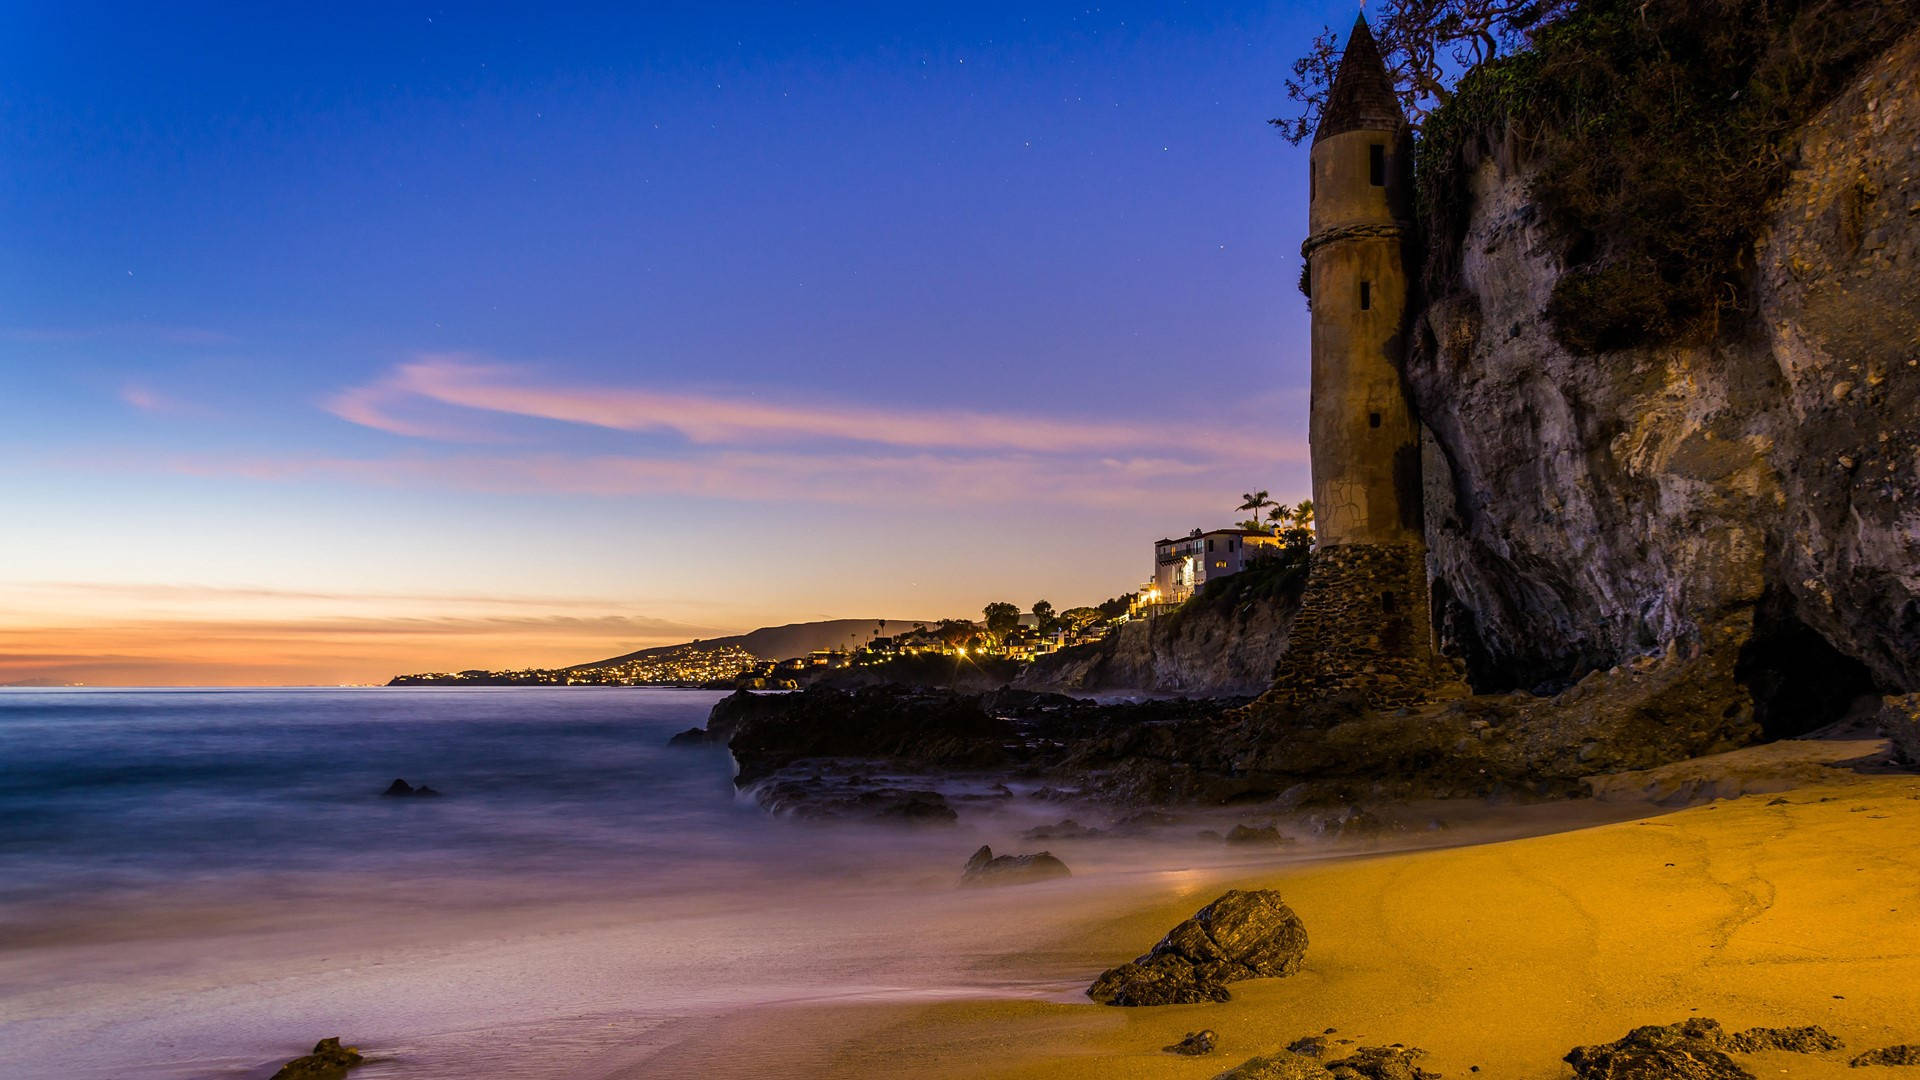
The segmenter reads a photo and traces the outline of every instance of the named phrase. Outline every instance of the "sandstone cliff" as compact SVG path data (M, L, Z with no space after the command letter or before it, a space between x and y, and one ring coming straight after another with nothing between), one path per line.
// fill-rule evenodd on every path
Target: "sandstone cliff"
M1577 357L1557 343L1543 317L1565 244L1549 234L1530 199L1524 155L1496 144L1477 164L1456 290L1432 301L1418 325L1406 372L1425 427L1427 524L1437 622L1481 690L1553 685L1645 655L1734 647L1763 723L1779 734L1832 717L1860 693L1920 689L1920 94L1920 34L1884 53L1800 132L1793 178L1772 206L1753 256L1754 319L1711 344L1675 345Z
M1177 613L1126 623L1101 642L1062 651L1035 661L1011 684L1018 689L1072 693L1124 692L1205 697L1256 695L1270 687L1276 663L1288 645L1288 629L1299 602L1300 576L1297 569L1276 565L1256 568L1217 582L1213 592Z

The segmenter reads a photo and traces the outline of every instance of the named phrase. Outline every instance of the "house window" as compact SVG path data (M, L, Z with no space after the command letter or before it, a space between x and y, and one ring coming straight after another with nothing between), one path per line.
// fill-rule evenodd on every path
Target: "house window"
M1361 281L1359 287L1359 305L1361 310L1368 310L1371 306L1371 289L1370 282L1366 281Z
M1209 538L1206 543L1206 548L1209 552L1213 551L1215 542L1212 538Z
M1381 413L1376 412L1371 412L1369 415L1369 424L1371 428L1380 428L1382 421Z
M1386 172L1384 152L1385 148L1383 144L1371 144L1369 148L1369 167L1370 185L1384 188Z

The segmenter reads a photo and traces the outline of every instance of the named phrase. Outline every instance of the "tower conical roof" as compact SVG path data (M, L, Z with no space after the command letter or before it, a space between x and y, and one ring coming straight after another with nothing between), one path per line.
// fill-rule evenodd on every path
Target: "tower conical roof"
M1357 17L1325 103L1313 142L1352 130L1394 130L1406 124L1393 84L1364 15Z

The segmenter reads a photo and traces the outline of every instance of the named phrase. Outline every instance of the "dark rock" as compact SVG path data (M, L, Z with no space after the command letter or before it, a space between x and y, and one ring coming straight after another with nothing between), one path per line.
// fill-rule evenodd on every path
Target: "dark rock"
M1230 1070L1215 1077L1214 1080L1332 1080L1333 1075L1317 1061L1284 1051L1270 1056L1253 1058Z
M1884 697L1878 718L1879 728L1892 742L1895 759L1908 764L1920 765L1920 693Z
M1313 827L1325 837L1375 837L1388 830L1389 824L1374 812L1361 807L1348 805L1328 814L1321 815L1313 820Z
M1214 1051L1217 1044L1217 1036L1210 1028L1195 1032L1189 1032L1180 1042L1164 1047L1164 1052L1187 1056L1202 1056Z
M1574 1048L1564 1059L1571 1065L1578 1080L1756 1080L1753 1074L1739 1065L1719 1048L1725 1034L1718 1022L1701 1017L1666 1026L1643 1026L1612 1043Z
M1739 1033L1725 1036L1719 1044L1725 1049L1740 1053L1775 1051L1809 1054L1833 1051L1844 1048L1843 1041L1816 1024L1802 1027L1780 1028L1755 1027Z
M1091 999L1105 1005L1132 1007L1223 1002L1231 996L1223 983L1206 978L1188 962L1175 958L1165 958L1150 962L1134 961L1108 970L1098 977L1086 992Z
M1224 842L1231 845L1262 846L1275 847L1284 846L1294 842L1273 826L1251 827L1242 824L1234 826L1224 837Z
M740 768L735 783L743 787L803 759L881 760L918 769L981 769L1002 766L1007 760L1006 746L1015 734L1012 722L987 712L980 697L911 687L879 686L843 691L815 685L800 693L758 696L742 690L716 704L708 725L708 734L732 726L726 742Z
M1054 824L1035 827L1027 830L1021 835L1024 840L1082 839L1097 837L1103 835L1102 830L1082 825L1070 818Z
M407 783L404 779L396 778L389 787L381 793L382 797L435 797L442 794L438 791L426 785L416 787Z
M348 1071L363 1064L363 1057L355 1047L342 1047L338 1036L320 1040L310 1054L289 1061L274 1074L271 1080L341 1080Z
M706 728L694 727L672 735L668 741L668 746L695 746L708 745L719 740L711 738Z
M1102 974L1088 989L1088 996L1099 1003L1120 1006L1139 1006L1228 1000L1225 983L1247 979L1288 976L1298 969L1307 949L1307 934L1301 921L1273 890L1231 890L1176 927L1145 955Z
M1023 884L1053 878L1071 876L1068 867L1049 852L994 857L989 846L983 845L966 862L960 882L962 887Z
M939 791L891 786L866 787L861 784L819 776L768 781L749 789L756 801L770 813L802 820L827 821L857 819L885 821L909 824L954 825L959 817Z
M1853 1067L1880 1066L1909 1066L1920 1065L1920 1045L1905 1044L1886 1047L1866 1052L1855 1057L1849 1064Z
M1286 1048L1289 1052L1309 1057L1319 1058L1324 1056L1328 1048L1328 1040L1322 1035L1308 1035L1295 1040Z
M1347 1057L1326 1063L1326 1069L1338 1080L1440 1080L1440 1075L1420 1068L1413 1063L1426 1054L1422 1049L1397 1046L1390 1047L1359 1047Z

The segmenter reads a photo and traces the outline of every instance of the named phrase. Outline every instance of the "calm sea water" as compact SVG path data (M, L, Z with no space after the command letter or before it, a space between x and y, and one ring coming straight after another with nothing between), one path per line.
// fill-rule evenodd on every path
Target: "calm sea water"
M746 853L763 843L761 814L733 797L726 751L665 747L671 733L702 724L718 693L655 690L410 688L333 690L0 690L0 897L4 904L243 877L319 884L337 874L397 880L467 876L548 880L618 871L633 877ZM395 777L443 791L439 799L378 797Z
M1074 854L1076 878L1017 890L955 890L960 863L983 840L1005 848L1025 826L1061 816L1058 805L1011 808L943 830L776 821L734 794L724 748L667 748L670 734L702 723L719 693L657 690L411 688L283 690L0 690L0 1073L11 1078L262 1077L322 1035L344 1035L382 1053L357 1078L653 1076L647 1060L703 1015L844 995L1072 994L1095 961L1049 953L1046 939L1065 921L1134 901L1115 886L1154 861L1113 843ZM439 799L379 797L395 777L441 790ZM773 1074L803 1075L795 1062L781 1061Z

